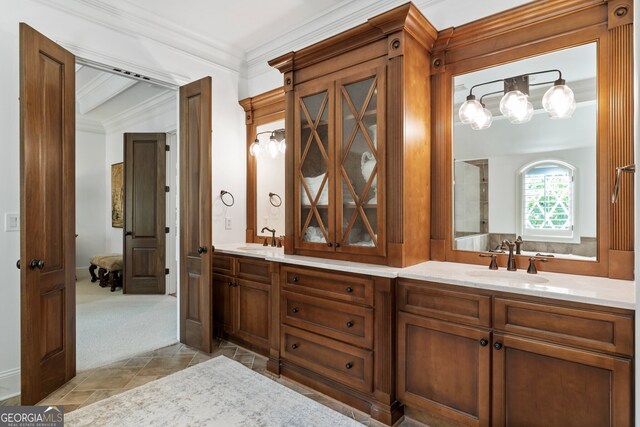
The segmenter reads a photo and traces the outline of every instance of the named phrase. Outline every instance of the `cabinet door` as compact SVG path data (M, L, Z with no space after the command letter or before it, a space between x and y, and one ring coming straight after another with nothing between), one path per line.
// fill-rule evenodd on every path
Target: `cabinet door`
M630 360L502 334L495 334L493 346L493 426L513 426L546 427L550 426L577 427L630 426L632 418L631 397L631 364Z
M385 255L384 185L385 129L385 67L380 67L362 71L336 82L337 109L336 114L336 227L336 251L353 253Z
M232 311L233 307L233 291L236 281L235 277L212 274L212 297L214 336L222 338L223 332L229 334L233 333Z
M489 426L490 368L490 331L460 325L400 312L398 316L398 399L403 402L455 421L457 425L476 426Z
M335 234L333 229L335 210L331 201L334 200L334 188L333 153L333 85L329 82L312 82L296 87L295 104L295 154L294 201L296 208L294 219L296 248L332 251Z
M243 340L267 351L269 347L270 313L270 286L265 284L251 281L241 280L237 280L237 287L233 288L236 292L235 301L235 335L239 338Z

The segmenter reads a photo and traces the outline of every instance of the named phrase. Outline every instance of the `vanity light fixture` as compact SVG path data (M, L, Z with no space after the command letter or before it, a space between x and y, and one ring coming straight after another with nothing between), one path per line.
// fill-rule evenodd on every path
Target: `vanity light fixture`
M500 102L500 112L513 124L525 123L531 120L534 112L533 106L529 99L529 87L553 83L553 86L543 95L542 106L552 119L570 118L575 111L576 107L573 91L567 86L560 70L549 70L534 72L518 76L477 84L472 87L469 94L459 110L459 116L462 124L470 124L474 130L479 130L489 128L492 122L492 115L482 101L484 97L502 93L504 94ZM503 82L504 90L484 94L478 101L472 91L478 87L498 83ZM529 76L558 72L558 79L536 83L529 83Z
M254 142L249 146L249 151L252 156L256 157L262 153L269 153L273 159L280 153L284 154L286 150L285 133L285 129L276 129L276 130L257 133ZM258 136L263 134L270 134L269 140L267 143L263 138L263 142L259 140Z

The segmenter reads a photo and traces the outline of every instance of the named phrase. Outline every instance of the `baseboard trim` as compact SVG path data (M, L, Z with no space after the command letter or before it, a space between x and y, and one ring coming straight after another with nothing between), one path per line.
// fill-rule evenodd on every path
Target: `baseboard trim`
M0 373L0 401L8 399L16 396L20 394L20 368L16 368L14 369L5 371Z

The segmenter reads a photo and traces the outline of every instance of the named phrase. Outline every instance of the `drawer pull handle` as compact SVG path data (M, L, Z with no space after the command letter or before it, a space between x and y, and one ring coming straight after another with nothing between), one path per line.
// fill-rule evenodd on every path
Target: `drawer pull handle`
M294 343L294 344L291 345L291 348L294 350L298 348L299 346L299 345Z
M298 313L299 312L299 308L295 307L292 309L293 314L294 313Z
M294 283L298 282L299 280L300 279L296 276L294 276L292 280Z
M353 288L351 287L347 287L346 290L346 292L351 293L353 292Z
M349 328L353 327L354 323L351 321L350 321L346 322L347 329L348 328Z
M494 344L494 348L497 350L500 350L501 349L503 345L499 342L495 342Z
M479 342L482 347L483 347L487 346L488 342L489 341L483 338L479 341Z
M350 362L349 362L345 365L346 369L351 369L353 366L354 365Z

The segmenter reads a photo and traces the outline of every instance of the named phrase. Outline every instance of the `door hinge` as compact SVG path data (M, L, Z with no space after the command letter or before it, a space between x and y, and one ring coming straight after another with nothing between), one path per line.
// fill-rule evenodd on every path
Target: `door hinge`
M168 233L166 234L170 233L170 227L165 227L165 233Z
M165 151L169 152L170 151L170 147L169 145L165 145Z
M166 268L165 271L165 275L168 275L170 271L169 268Z
M170 187L169 186L165 186L165 192L170 192Z

